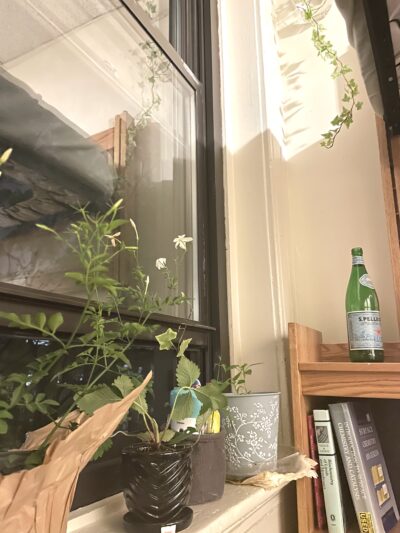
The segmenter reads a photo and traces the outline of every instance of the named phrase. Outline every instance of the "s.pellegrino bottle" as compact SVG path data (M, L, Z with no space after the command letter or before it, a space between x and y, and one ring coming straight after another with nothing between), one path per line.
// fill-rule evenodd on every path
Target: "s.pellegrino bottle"
M346 304L347 326L350 360L354 362L379 362L383 361L384 357L380 315L378 298L374 287L365 267L362 248L354 248L351 250L352 256L352 268L346 294Z

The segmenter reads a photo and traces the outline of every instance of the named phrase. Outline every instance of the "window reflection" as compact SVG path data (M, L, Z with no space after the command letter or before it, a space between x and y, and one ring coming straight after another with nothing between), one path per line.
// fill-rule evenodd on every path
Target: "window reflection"
M64 272L74 269L73 260L54 238L37 230L34 223L44 223L61 231L75 217L73 207L90 203L93 209L102 209L112 200L124 197L124 211L121 216L135 219L141 238L140 262L149 274L153 290L162 293L155 272L156 257L165 257L171 262L174 255L172 240L176 235L185 233L196 238L196 198L195 93L160 50L139 27L118 0L87 0L74 2L72 10L70 0L15 0L7 18L0 20L0 150L13 146L13 153L0 178L0 281L63 294L77 294L75 287L63 277ZM183 291L197 301L197 255L195 246L178 270ZM130 264L113 265L115 275L127 282ZM168 314L187 315L189 309L169 309ZM191 318L199 318L196 305Z
M170 0L135 0L138 5L143 9L150 18L153 25L159 29L168 40L170 37L169 33L170 21Z

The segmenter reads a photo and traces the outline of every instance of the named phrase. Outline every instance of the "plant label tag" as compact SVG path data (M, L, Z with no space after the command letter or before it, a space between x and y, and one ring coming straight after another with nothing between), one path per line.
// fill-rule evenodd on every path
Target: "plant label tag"
M168 525L170 526L165 526L161 528L161 533L176 533L176 525Z

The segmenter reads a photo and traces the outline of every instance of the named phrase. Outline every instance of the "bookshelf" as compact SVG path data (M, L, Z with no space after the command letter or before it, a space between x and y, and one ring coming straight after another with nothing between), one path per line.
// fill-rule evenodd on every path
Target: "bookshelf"
M400 360L400 343L389 343L384 345L385 355L385 363L353 363L349 361L347 344L323 344L321 332L295 323L289 323L289 342L295 446L303 454L310 455L307 424L307 415L315 408L327 408L327 403L336 398L369 398L371 402L375 402L379 415L376 421L385 457L397 502L400 504L400 483L395 481L400 477L400 462L398 448L400 433L399 424L396 417L400 411ZM298 533L328 533L315 528L314 507L311 479L302 479L297 482ZM348 533L360 533L357 525L349 528ZM400 523L389 533L400 533Z

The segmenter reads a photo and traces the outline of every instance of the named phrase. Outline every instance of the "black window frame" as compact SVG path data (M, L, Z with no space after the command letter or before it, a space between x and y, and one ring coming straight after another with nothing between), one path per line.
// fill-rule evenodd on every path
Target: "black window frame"
M226 271L222 139L222 124L220 94L218 44L218 8L215 0L170 0L170 28L173 44L154 26L150 18L134 0L120 0L129 13L146 33L158 46L194 90L197 124L197 183L198 227L199 321L187 320L165 315L153 315L152 321L162 326L175 327L184 324L195 349L203 354L203 360L199 362L203 370L203 380L213 377L215 364L221 355L226 362L229 356L229 350ZM64 330L70 332L85 302L82 298L49 293L39 290L5 283L0 281L0 291L1 307L20 313L49 312L62 311L65 319ZM111 483L106 492L99 490L98 475L115 477L115 461L108 463L93 463L82 476L81 488L73 505L77 507L102 498L120 490L119 483ZM0 333L10 333L10 329L0 325ZM124 319L134 318L134 314L124 313Z

